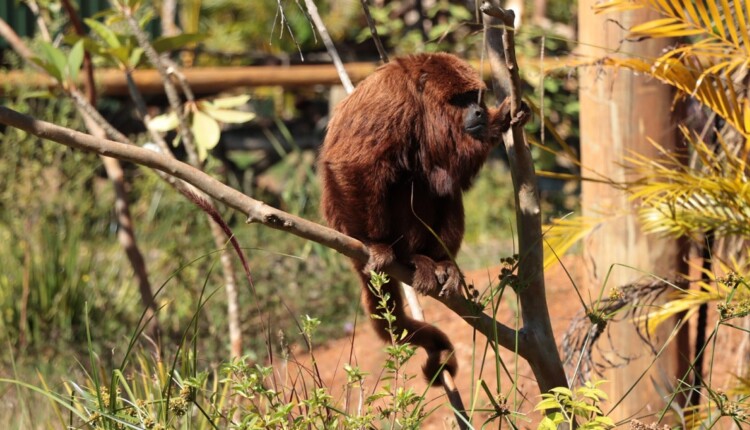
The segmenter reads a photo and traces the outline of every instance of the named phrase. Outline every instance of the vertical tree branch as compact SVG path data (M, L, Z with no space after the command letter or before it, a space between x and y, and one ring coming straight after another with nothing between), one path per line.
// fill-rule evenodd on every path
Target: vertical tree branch
M544 278L541 213L534 166L529 147L524 135L522 125L515 124L502 137L508 155L515 195L518 238L519 243L518 294L521 302L524 327L520 332L530 343L526 358L535 374L541 393L546 392L555 387L568 385L553 333L547 305ZM481 8L484 13L484 21L487 31L490 62L494 74L510 78L511 115L515 120L521 113L521 83L515 56L514 37L514 14L485 1Z
M389 61L388 55L384 48L381 40L377 31L377 29L369 9L368 0L361 0L362 8L372 36L380 57L381 61L384 63L388 63Z
M128 23L129 27L149 61L157 70L161 76L167 98L172 110L178 118L178 129L187 153L190 164L196 166L200 164L196 153L194 137L188 123L184 112L182 108L182 103L180 97L174 84L171 80L169 71L160 59L158 54L149 41L147 36L140 27L131 10L126 7L122 7L120 11L123 15Z

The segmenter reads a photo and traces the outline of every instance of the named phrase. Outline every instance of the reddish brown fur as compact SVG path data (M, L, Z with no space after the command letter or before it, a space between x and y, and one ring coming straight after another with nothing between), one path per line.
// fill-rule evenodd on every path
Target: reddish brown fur
M369 313L378 313L377 300L367 286L371 269L378 270L394 260L415 267L414 288L423 293L441 290L447 293L458 291L459 272L452 262L460 246L464 232L464 212L461 193L469 187L492 147L509 126L507 102L495 109L487 109L488 125L482 139L474 138L464 130L464 113L468 104L479 102L485 86L475 71L467 63L450 54L423 54L397 59L381 67L340 104L331 120L319 160L319 170L323 185L322 212L332 227L365 243L370 248L371 258L367 265L354 261L354 265L361 277L363 298ZM406 315L398 283L394 281L385 285L383 290L390 295L398 325L397 334L404 328L408 333L408 342L426 348L429 358L423 369L430 380L443 365L453 374L458 370L452 344L444 333L432 325L414 320ZM383 319L374 319L377 331L385 340L389 339ZM431 227L446 247L418 220L414 213Z

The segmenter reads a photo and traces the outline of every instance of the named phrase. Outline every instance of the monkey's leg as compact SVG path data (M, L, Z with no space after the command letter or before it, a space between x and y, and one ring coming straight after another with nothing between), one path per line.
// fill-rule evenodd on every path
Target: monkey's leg
M395 254L391 245L384 243L369 243L365 242L365 244L368 248L370 255L368 261L363 270L364 274L368 275L373 271L377 272L382 271L383 268L395 260Z

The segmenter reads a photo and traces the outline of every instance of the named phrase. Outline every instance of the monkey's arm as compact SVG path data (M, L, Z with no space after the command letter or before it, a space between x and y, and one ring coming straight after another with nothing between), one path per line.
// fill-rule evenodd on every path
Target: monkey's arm
M392 247L393 237L391 218L392 209L389 200L389 190L398 175L393 163L385 162L377 162L363 173L368 177L362 179L368 185L362 189L360 197L365 201L359 208L364 211L366 237L362 238L363 243L367 246L370 252L370 257L363 270L366 274L372 271L379 271L395 260L395 254Z

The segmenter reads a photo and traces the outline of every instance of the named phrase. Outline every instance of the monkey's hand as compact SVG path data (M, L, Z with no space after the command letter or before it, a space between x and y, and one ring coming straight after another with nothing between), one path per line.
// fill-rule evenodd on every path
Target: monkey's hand
M382 271L384 267L391 263L395 260L395 255L391 246L384 243L366 243L370 254L368 261L363 270L364 274L369 274L372 272L378 272Z
M521 126L525 125L532 116L531 108L525 102L521 101L518 112L513 116L511 113L511 104L510 97L506 97L497 109L498 109L499 121L499 127L501 132L504 132L508 130L513 126L517 125Z
M525 125L532 116L531 110L527 103L521 100L521 104L518 111L515 116L511 118L510 123L511 127L517 125L521 126Z
M421 255L412 255L412 262L415 268L415 272L413 280L413 286L415 290L422 294L429 294L439 290L439 296L449 296L460 292L461 277L459 269L449 260L438 262L437 263L427 256Z

